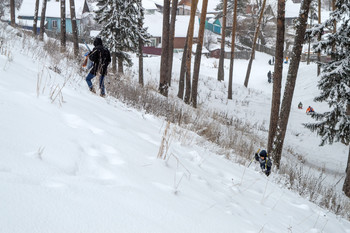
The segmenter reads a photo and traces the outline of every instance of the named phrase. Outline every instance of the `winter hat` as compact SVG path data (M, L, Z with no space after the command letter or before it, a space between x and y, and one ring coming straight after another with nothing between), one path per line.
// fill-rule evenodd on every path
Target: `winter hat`
M102 45L102 41L101 38L97 37L96 37L93 43L94 45L95 46Z
M266 150L261 150L259 154L260 157L265 157L266 159L267 155L267 154Z

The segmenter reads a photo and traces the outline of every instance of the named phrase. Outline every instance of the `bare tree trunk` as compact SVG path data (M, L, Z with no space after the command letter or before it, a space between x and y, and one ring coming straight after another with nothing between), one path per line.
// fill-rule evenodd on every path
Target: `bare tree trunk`
M343 190L345 195L348 197L350 197L350 148L349 146L348 160L346 170L346 174L345 179L342 190Z
M10 0L10 6L11 22L11 26L14 27L16 26L15 17L15 0Z
M317 57L318 61L317 68L317 76L319 76L321 72L321 64L320 66L321 58L321 52L318 52L318 57L317 55L318 59ZM318 24L321 24L321 0L318 0ZM318 41L321 41L321 34L319 34L318 39Z
M333 34L335 34L337 30L336 27L337 29L337 23L335 19L334 21L333 30ZM336 4L335 6L336 0L332 0L332 10L335 11L336 9ZM332 47L332 51L335 51L335 42L334 42ZM334 57L334 53L332 56L332 59L336 59Z
M183 99L184 93L185 76L186 72L186 56L187 52L188 36L188 31L187 34L185 43L183 53L181 64L180 74L179 81L179 87L178 94L177 96L181 99Z
M278 121L280 105L281 93L281 84L283 69L284 45L285 23L285 0L279 0L278 3L277 29L276 36L276 41L275 62L274 66L273 85L273 89L271 109L270 118L269 132L268 139L268 145L267 147L269 153L272 149L273 139L274 139Z
M60 5L61 3L61 24L60 31L61 29L60 36L61 48L61 52L65 52L66 50L66 5L65 0L61 0Z
M235 0L234 3L233 21L232 32L231 50L230 67L228 91L228 99L232 99L232 94L233 76L234 59L235 41L236 34L237 16L237 0Z
M346 169L346 173L345 180L343 185L343 189L342 189L347 197L350 197L350 148L349 146L348 160ZM347 104L346 114L349 116L350 116L350 103Z
M174 43L175 29L176 16L177 10L178 0L173 0L172 2L171 15L171 19L169 33L169 48L168 67L167 69L168 83L170 87L171 85L172 72L173 58Z
M296 34L293 49L292 55L290 60L290 64L288 72L286 85L279 118L278 125L276 133L276 138L272 149L272 153L269 153L274 157L274 161L278 169L280 168L280 164L282 151L287 127L290 113L291 105L293 97L296 80L299 66L301 53L307 24L308 15L310 4L312 0L303 0L301 6L299 17L299 22L297 23Z
M39 40L43 41L45 29L46 9L47 4L47 0L43 0L41 12L40 29Z
M115 75L117 72L116 72L117 70L117 66L116 62L117 64L117 59L116 52L112 52L111 54L112 60L112 71Z
M162 41L162 53L161 58L160 73L160 77L159 90L162 95L167 96L168 96L168 84L167 69L169 57L169 26L170 6L170 1L168 0L164 0L163 15L163 20Z
M142 38L139 38L138 48L139 64L139 84L142 86L144 86L143 63L143 42ZM138 26L140 30L143 28L143 21L144 15L144 11L141 7L140 13L141 17L139 17L138 22ZM139 0L139 4L142 5L142 0Z
M310 59L311 45L311 38L309 38L308 41L308 52L307 61L307 65L311 64L310 63ZM311 9L310 16L311 16L310 19L310 29L312 26L312 22L313 12Z
M188 33L188 40L186 58L186 88L184 102L188 104L190 103L191 93L191 62L192 50L194 25L195 15L197 7L198 0L193 0L191 4L191 10L189 26Z
M79 50L78 35L78 31L76 19L75 9L75 5L74 0L70 0L70 11L71 15L72 29L73 40L74 48L74 55L77 57L79 54Z
M142 44L144 43L140 42L139 43L139 84L142 86L144 86L143 70L143 53L142 49L143 45Z
M37 22L38 18L39 4L39 0L36 0L35 5L35 9L33 23L33 34L36 35L37 35Z
M200 19L200 26L198 36L198 43L197 45L195 58L193 75L192 88L192 106L197 109L197 99L198 83L200 67L201 58L204 35L205 23L207 10L208 0L203 0L202 7L202 9Z
M266 0L263 0L263 3L257 25L254 37L252 48L250 59L248 65L247 71L245 79L244 86L247 87L248 85L250 75L252 64L254 57L256 44L257 38L259 34L259 30L261 23L262 18L264 11L266 3Z
M118 58L118 74L124 74L123 67L123 59L122 58Z
M223 13L222 22L223 22L221 34L221 46L219 63L218 72L218 81L223 81L224 79L224 64L225 46L226 28L226 24L227 6L227 0L223 0Z

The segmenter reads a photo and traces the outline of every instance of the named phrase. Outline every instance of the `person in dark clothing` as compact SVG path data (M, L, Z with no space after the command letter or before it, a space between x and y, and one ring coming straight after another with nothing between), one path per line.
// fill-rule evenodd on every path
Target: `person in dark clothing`
M98 73L100 75L99 84L100 92L100 96L104 97L105 96L105 92L104 79L107 73L107 68L111 61L111 56L109 50L103 46L101 38L96 37L94 41L94 47L92 51L88 54L89 58L93 63L93 66L86 78L86 81L88 85L91 92L96 93L96 92L91 81Z
M270 82L271 84L271 79L272 75L270 70L267 74L269 84Z
M271 172L272 162L266 151L267 150L261 150L259 149L255 155L255 160L258 161L259 161L260 165L261 168L264 173L268 176L269 176Z

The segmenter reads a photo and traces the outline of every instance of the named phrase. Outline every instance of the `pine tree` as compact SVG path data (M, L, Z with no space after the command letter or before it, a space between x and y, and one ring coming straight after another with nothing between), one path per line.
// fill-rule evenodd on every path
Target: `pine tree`
M321 145L327 143L340 142L346 145L350 145L350 116L349 112L350 96L350 43L349 39L350 35L350 21L349 17L350 9L350 4L349 0L339 0L335 3L336 9L330 14L330 18L324 23L320 25L316 25L310 32L311 36L318 37L328 27L332 27L337 21L337 31L328 35L327 39L316 43L314 47L316 52L324 51L333 58L329 63L322 64L322 68L321 77L318 86L321 92L319 96L315 98L315 101L322 102L327 102L330 110L322 113L315 113L311 115L318 122L305 124L305 127L321 136ZM346 177L344 183L343 190L348 197L350 197L350 149L349 152Z
M139 26L139 18L142 17L141 11L142 7L140 3L130 0L99 0L99 4L101 5L100 9L96 11L96 20L98 24L102 24L103 27L99 35L104 39L105 44L110 50L114 58L117 57L119 66L117 70L122 71L125 63L128 65L132 65L130 55L126 52L138 52L139 48L139 38L145 43L149 42L150 35L148 34L146 29ZM116 58L111 60L115 62ZM111 65L115 67L115 63Z
M241 0L238 2L237 0L237 7L236 11L241 15L245 14L246 7L249 3L249 1L247 0ZM235 0L227 0L227 14L233 14L235 6ZM216 6L215 10L220 12L217 16L217 18L221 18L223 14L224 2L224 0L220 0L220 3Z

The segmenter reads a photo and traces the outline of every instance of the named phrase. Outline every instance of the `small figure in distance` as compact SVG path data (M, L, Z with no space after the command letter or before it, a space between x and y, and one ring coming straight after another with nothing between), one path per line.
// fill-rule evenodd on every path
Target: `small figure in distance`
M303 106L302 102L299 102L298 107L298 109L302 109L303 107Z
M314 109L310 106L309 106L306 111L307 114L313 113L314 111Z
M272 76L271 71L268 71L267 75L268 79L268 81L270 84L272 80L271 79Z
M269 154L265 151L267 150L261 150L259 149L255 155L255 160L259 162L262 170L266 175L267 176L269 176L271 172L272 162L272 161L268 155Z

